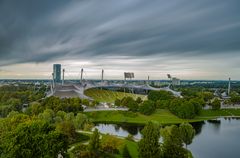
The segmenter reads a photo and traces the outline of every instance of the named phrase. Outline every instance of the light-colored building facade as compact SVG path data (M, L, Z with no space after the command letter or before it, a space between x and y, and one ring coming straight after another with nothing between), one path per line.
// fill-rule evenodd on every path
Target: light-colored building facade
M179 79L175 77L173 77L172 80L172 85L180 85L181 83L180 79Z

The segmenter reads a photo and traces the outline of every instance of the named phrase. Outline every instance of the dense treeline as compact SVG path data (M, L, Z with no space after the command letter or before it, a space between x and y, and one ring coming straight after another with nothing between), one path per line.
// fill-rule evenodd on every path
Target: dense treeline
M77 133L76 130L90 130L93 126L92 122L88 118L85 114L79 113L75 116L74 113L67 113L63 111L58 111L56 114L52 109L47 109L37 115L31 116L23 114L13 111L5 118L0 118L0 157L21 157L28 158L34 157L38 158L43 157L56 157L60 154L66 157L67 155L68 144L71 144L89 139L88 136Z
M38 101L42 99L45 96L46 86L43 85L37 88L32 85L21 85L17 86L11 85L7 85L9 86L4 86L0 87L0 117L6 117L10 111L21 111L23 107L24 104L27 105L34 101Z
M37 88L36 88L32 85L21 85L17 86L11 85L7 85L9 86L4 86L0 87L0 101L1 105L7 104L9 99L13 99L11 98L17 99L22 103L27 103L38 100L44 97L45 96L46 86L43 85Z
M236 104L240 104L240 97L239 93L233 91L230 95L230 98L226 100L227 105L228 104L232 104L235 105Z
M115 105L117 106L121 106L128 107L129 109L129 111L135 112L139 112L145 115L149 115L153 113L156 109L155 103L153 101L149 100L141 101L143 100L139 97L135 100L131 97L125 97L120 100L121 99L116 99L115 101Z
M23 86L5 86L1 87L0 95L1 103L0 107L1 111L1 117L5 117L0 119L0 157L37 157L56 157L60 154L65 157L67 157L68 144L70 144L88 139L88 136L76 132L76 130L89 130L94 126L85 114L79 113L83 111L82 105L88 105L90 104L88 100L82 100L78 98L67 98L61 99L57 97L51 97L43 99L45 91L45 89L41 87L34 91L34 86ZM25 105L25 110L24 112L23 105Z
M170 103L168 108L172 113L181 118L187 119L191 119L200 114L201 109L204 104L201 104L202 101L201 100L197 98L188 100L179 98L173 99Z
M180 98L174 97L172 93L164 91L150 91L148 95L148 99L154 102L156 107L158 108L162 108L169 109L172 113L181 118L187 119L191 119L200 114L200 111L207 101L209 101L210 97L208 97L209 93L201 93L201 97L199 93L198 96L191 96L184 98Z
M11 111L15 111L22 112L24 108L28 107L26 112L27 114L36 115L42 112L46 109L51 109L55 112L60 111L70 112L74 112L75 114L78 112L83 111L83 109L82 105L90 106L94 106L98 103L94 101L90 103L87 99L73 98L63 98L63 99L56 97L50 97L43 99L45 96L46 86L43 85L37 88L36 89L34 85L20 85L18 86L11 85L7 86L4 86L0 87L0 117L6 117Z
M82 100L79 98L64 98L60 99L59 97L55 97L51 96L53 97L49 97L44 100L43 101L41 104L42 107L46 108L51 109L55 112L59 111L72 112L76 113L83 110L82 104L86 103L89 104L88 100Z
M26 115L20 114L16 114L0 120L0 157L4 157L8 158L13 157L26 158L37 157L35 158L46 157L56 157L60 154L64 155L66 154L68 145L67 136L58 131L56 131L54 126L44 120L41 120L37 118L33 118Z
M124 106L129 108L129 111L135 112L139 112L145 115L150 115L155 112L156 108L163 109L167 109L177 116L184 119L191 119L200 114L200 112L205 104L209 103L213 97L212 93L208 92L195 93L192 95L187 95L183 98L174 97L172 93L171 92L163 91L150 91L148 94L148 100L142 101L140 97L135 100L130 97L125 97L122 99L116 99L115 101L115 105L118 106Z

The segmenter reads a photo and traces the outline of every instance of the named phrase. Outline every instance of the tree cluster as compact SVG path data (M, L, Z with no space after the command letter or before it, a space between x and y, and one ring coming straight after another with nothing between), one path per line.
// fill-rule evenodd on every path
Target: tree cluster
M135 112L139 112L145 115L149 115L153 113L156 109L155 103L153 101L149 100L141 101L143 100L139 97L135 100L131 97L125 97L120 100L121 99L116 99L115 101L115 105L117 106L121 106L128 107L129 111Z
M31 102L39 100L45 96L45 92L46 88L45 86L38 87L40 88L36 90L33 85L21 85L17 86L12 85L8 85L0 87L0 117L6 117L10 111L21 111L23 107L23 104L27 104L27 105Z
M76 113L82 111L83 111L82 103L90 105L88 100L82 100L79 98L62 98L62 99L58 97L51 96L51 97L46 98L42 103L41 105L46 108L51 109L56 112L59 111L72 112Z
M174 97L172 93L165 91L150 91L148 95L148 99L152 101L156 108L162 108L169 109L172 113L181 118L187 119L191 119L195 117L197 114L198 116L200 112L205 103L203 99L199 97L191 98L178 98Z
M179 98L176 98L172 100L169 105L169 110L174 114L180 118L187 119L191 119L200 114L200 112L202 108L202 106L198 98L188 100Z
M210 106L211 105L213 110L219 110L221 107L221 101L217 98L216 98L211 102Z
M68 142L67 136L55 130L55 126L43 120L35 118L32 118L26 115L14 113L14 114L9 115L9 117L0 120L0 157L10 157L29 158L36 157L34 158L49 157L56 157L60 154L63 156L65 156L67 152Z
M74 151L74 153L75 157L88 158L99 158L110 157L114 157L114 154L118 154L119 152L119 148L123 145L121 140L111 135L107 135L101 136L98 130L96 128L92 134L88 145L82 146ZM124 149L124 154L129 156L128 150L126 149Z
M195 131L191 125L187 123L183 123L178 127L175 125L165 127L160 130L160 128L156 125L151 122L149 122L144 128L142 132L143 137L142 138L139 143L139 157L142 158L148 157L149 158L186 158L190 157L191 153L185 148L183 148L183 144L189 145L192 141L193 138L195 134ZM161 135L163 139L163 143L160 143L160 137Z

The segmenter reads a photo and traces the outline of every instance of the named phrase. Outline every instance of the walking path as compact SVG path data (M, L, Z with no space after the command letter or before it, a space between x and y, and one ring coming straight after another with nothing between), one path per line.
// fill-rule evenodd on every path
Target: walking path
M88 108L84 109L84 112L88 112L99 111L128 111L128 108L108 108L102 107L99 107L95 108Z

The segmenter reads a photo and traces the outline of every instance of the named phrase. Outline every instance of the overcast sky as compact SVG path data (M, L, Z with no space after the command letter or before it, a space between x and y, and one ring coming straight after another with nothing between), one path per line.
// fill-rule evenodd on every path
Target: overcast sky
M192 0L0 0L0 78L30 78L34 79L43 78L50 78L52 70L52 63L61 63L66 70L66 78L79 78L80 70L83 67L85 71L84 78L100 78L101 69L105 69L106 79L122 79L124 71L135 72L136 79L146 79L149 74L151 79L166 79L166 74L169 73L182 79L226 79L230 76L236 80L240 80L240 0L200 0L196 1Z

